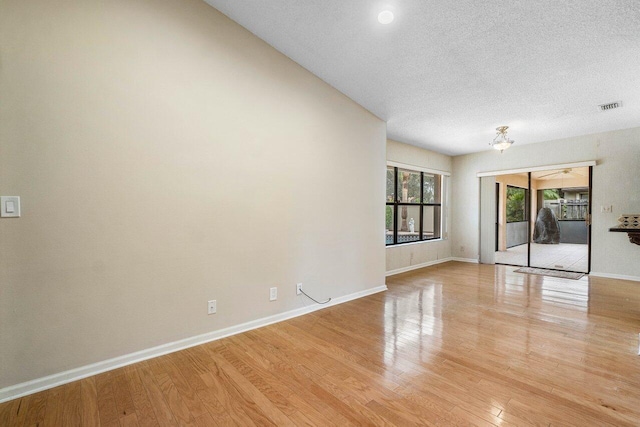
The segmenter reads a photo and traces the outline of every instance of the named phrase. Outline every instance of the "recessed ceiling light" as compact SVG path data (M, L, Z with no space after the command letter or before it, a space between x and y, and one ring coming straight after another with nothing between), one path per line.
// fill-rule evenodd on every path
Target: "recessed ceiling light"
M385 10L381 12L380 12L378 16L378 20L381 24L386 25L390 23L394 20L394 16L392 12L389 10Z

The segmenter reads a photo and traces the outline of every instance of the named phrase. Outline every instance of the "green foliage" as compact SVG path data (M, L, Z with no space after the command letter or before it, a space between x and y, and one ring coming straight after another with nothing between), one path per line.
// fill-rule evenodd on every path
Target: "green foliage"
M525 189L513 187L507 187L506 214L507 222L520 222L526 220L526 212L525 214L526 203L525 199L526 193Z
M391 206L386 206L386 229L388 230L392 228L393 216L393 211Z
M424 185L423 190L424 188L423 201L426 203L432 203L436 202L435 198L436 190L436 185L439 184L434 176L424 173Z
M398 178L398 186L400 201L404 202L415 203L421 203L420 186L420 172L399 171ZM407 194L405 199L403 189L407 189Z
M543 191L543 199L546 200L556 200L561 198L559 189L546 189L544 190Z
M420 173L413 171L407 171L399 169L397 179L397 185L398 195L394 194L395 187L394 176L394 168L388 167L386 178L386 202L393 202L398 201L400 202L419 203L423 202L428 203L440 203L439 193L440 177L424 173L424 185L423 194L420 194L421 183L420 182Z

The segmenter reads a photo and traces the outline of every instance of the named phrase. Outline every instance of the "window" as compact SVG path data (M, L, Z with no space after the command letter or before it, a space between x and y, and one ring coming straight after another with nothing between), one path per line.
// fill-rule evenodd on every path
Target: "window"
M442 204L442 175L396 167L387 166L386 193L386 244L391 245L428 240L439 239L441 235L442 216L441 212Z
M506 215L507 223L528 221L528 190L523 188L507 186L506 205Z

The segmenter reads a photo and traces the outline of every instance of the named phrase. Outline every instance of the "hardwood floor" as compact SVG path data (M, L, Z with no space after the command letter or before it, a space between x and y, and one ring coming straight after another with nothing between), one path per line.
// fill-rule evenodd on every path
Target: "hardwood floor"
M0 405L0 426L146 426L183 425L206 426L229 425L406 425L549 426L640 426L640 358L637 354L640 325L640 283L585 277L579 281L513 273L513 268L452 262L388 278L389 291L346 303L298 318L105 373Z

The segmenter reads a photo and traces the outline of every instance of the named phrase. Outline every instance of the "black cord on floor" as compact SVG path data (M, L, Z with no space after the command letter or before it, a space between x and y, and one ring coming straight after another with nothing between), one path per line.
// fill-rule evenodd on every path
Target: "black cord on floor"
M331 301L331 298L328 298L326 301L322 302L316 300L307 294L300 288L300 292L306 296L313 301L319 304L325 304Z

